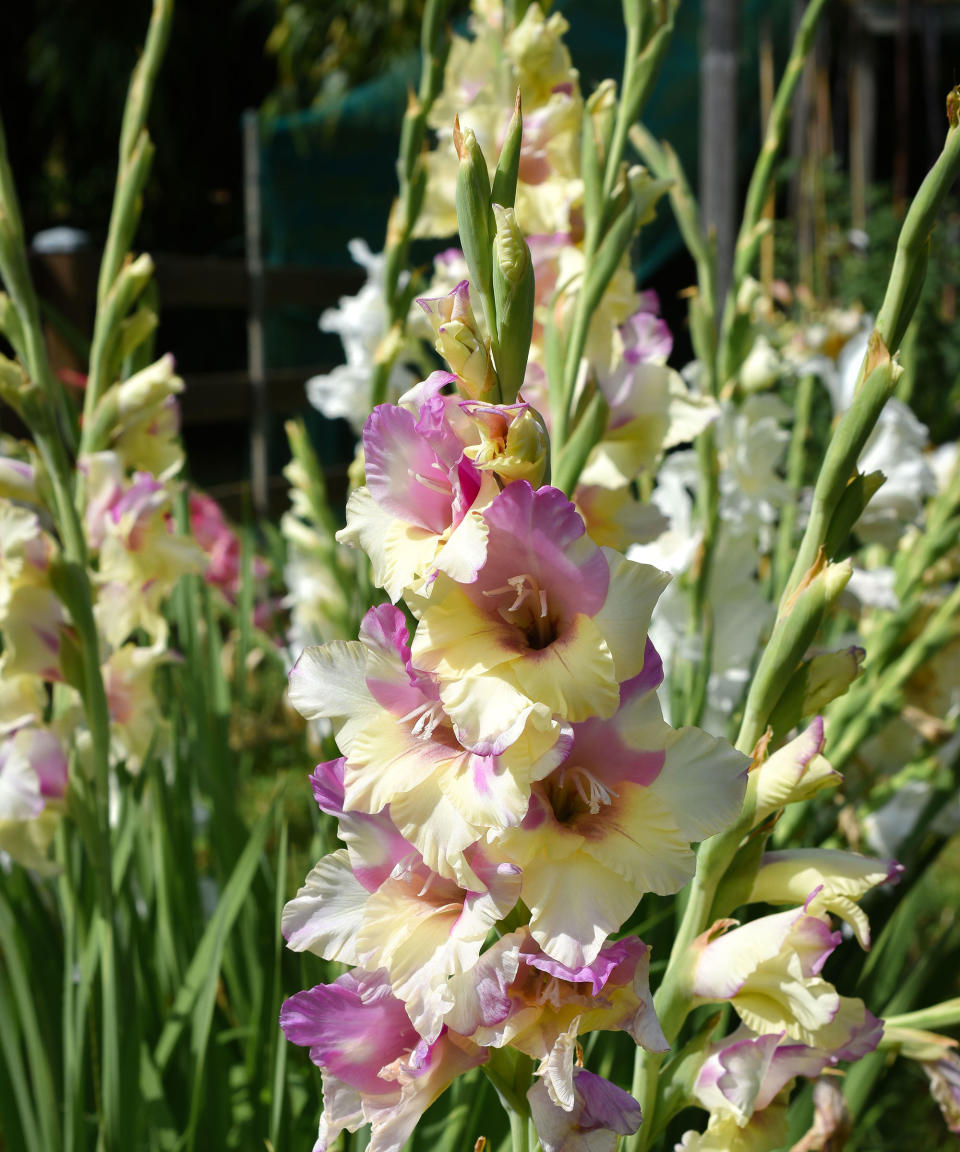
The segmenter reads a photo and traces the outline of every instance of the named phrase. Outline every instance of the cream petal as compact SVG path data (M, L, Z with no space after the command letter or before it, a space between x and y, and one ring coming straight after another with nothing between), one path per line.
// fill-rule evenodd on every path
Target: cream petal
M357 964L354 942L362 921L363 909L369 895L353 875L346 850L339 850L320 860L307 876L296 897L285 905L281 919L281 929L290 949L297 952L309 951L326 959L351 964Z
M682 836L687 842L699 842L725 829L735 822L740 813L747 782L748 758L736 750L725 740L716 738L697 728L684 728L675 731L666 746L666 759L663 769L651 787L673 815ZM801 898L801 903L809 892L809 888Z
M614 659L617 681L625 681L642 671L647 634L654 606L671 579L670 575L650 565L638 563L609 548L603 548L609 566L610 582L605 602L593 618L607 644Z

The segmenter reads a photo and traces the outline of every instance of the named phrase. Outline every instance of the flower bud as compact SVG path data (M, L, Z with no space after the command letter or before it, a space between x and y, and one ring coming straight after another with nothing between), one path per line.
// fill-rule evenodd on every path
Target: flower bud
M520 92L518 88L514 112L508 125L498 161L493 183L492 200L501 205L512 208L515 201L521 155L522 131L522 120Z
M493 208L496 220L496 237L494 243L494 259L493 282L497 329L497 371L503 403L513 403L522 386L533 328L534 296L534 276L531 256L512 209L495 204Z
M454 141L459 159L456 189L457 218L462 247L472 282L483 298L491 291L491 249L494 227L490 204L491 190L487 165L473 131L469 128L462 132L457 119L454 128Z
M184 388L183 380L174 374L175 363L173 355L166 354L152 364L116 386L116 410L118 419L122 423L142 415L164 401L168 396L182 392Z
M435 346L457 376L461 393L471 399L481 399L495 394L497 379L488 348L470 304L468 281L463 281L445 297L417 300L428 316L437 336Z
M509 405L489 405L466 400L460 405L477 427L481 438L481 444L466 447L464 451L479 469L496 472L504 481L527 480L535 489L542 484L545 476L549 451L549 439L541 416L525 403Z

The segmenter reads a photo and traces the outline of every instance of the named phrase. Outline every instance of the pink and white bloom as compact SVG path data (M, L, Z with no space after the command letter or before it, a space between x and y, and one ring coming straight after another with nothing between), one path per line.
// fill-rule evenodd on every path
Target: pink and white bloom
M461 1074L485 1060L485 1052L445 1032L430 1043L425 1043L412 1026L402 1003L392 993L384 971L370 973L359 969L342 976L332 984L317 986L286 999L279 1019L287 1040L309 1048L311 1060L323 1070L323 1111L314 1152L325 1152L343 1129L353 1132L368 1122L372 1127L370 1146L371 1152L399 1152L428 1106Z
M325 958L387 971L393 994L404 1002L411 1021L421 1036L431 1041L437 1037L454 1002L449 979L474 967L487 934L514 906L519 895L519 871L474 847L467 855L470 870L479 877L478 891L468 891L430 871L414 848L399 834L386 811L375 816L351 813L343 808L343 761L319 765L313 778L315 796L322 810L338 817L340 834L349 847L321 859L284 913L282 927L292 949L313 951Z
M119 647L136 628L143 628L156 643L166 640L167 624L159 608L182 573L204 571L206 561L196 542L175 532L170 516L170 490L149 472L137 472L130 480L125 476L119 457L113 452L100 452L84 458L79 466L85 477L87 498L84 520L89 545L98 555L97 583L99 594L95 609L98 625L110 644Z
M508 485L481 515L487 532L485 563L471 584L439 576L428 599L416 604L421 619L411 647L415 665L436 674L443 704L462 740L479 751L499 751L512 741L518 726L538 702L568 721L582 721L593 715L610 716L619 706L619 684L642 670L647 628L654 603L669 579L663 573L599 547L585 535L585 525L574 507L559 490L547 486L535 491L524 480Z
M532 703L509 734L511 740L498 750L477 751L461 742L442 703L436 680L412 662L405 618L399 609L385 604L370 610L364 619L359 640L306 649L290 674L290 700L307 719L330 719L344 759L345 808L375 815L390 804L391 820L434 872L479 891L483 884L468 865L465 854L472 844L491 840L504 829L520 823L528 809L531 784L549 774L563 759L571 743L570 726L557 721L545 704Z
M50 583L50 565L59 552L56 543L42 528L37 512L0 499L0 627L4 643L3 666L5 677L22 675L37 676L50 681L61 680L60 659L61 632L68 624L68 618Z
M568 1109L554 1102L543 1079L536 1081L527 1094L531 1115L543 1152L615 1152L620 1136L632 1134L639 1128L642 1118L640 1106L632 1096L612 1083L582 1067L572 1067L572 1098Z
M759 824L779 808L811 797L825 788L838 785L842 778L822 755L825 740L823 720L818 716L805 731L777 750L750 772L748 781L747 804L754 804L754 825Z
M67 789L67 759L58 736L51 729L26 726L0 737L0 848L23 866L45 873L54 870L47 854L59 816L60 803Z
M463 279L451 292L439 298L419 298L417 303L426 315L436 336L436 348L452 369L459 384L459 392L474 400L483 400L497 387L497 377L488 345L475 316L469 299L469 282Z
M877 1045L879 1024L859 1000L842 997L820 974L824 964L840 941L841 933L832 931L826 919L800 908L760 918L728 932L723 931L735 921L720 921L698 939L691 992L704 1002L731 1001L743 1023L759 1035L784 1034L808 1047L829 1050L839 1059L857 1059Z
M436 372L402 399L400 406L380 405L369 415L363 434L366 485L351 494L347 507L347 526L336 535L340 541L363 549L370 558L376 583L396 602L406 588L422 578L432 579L438 571L448 572L457 579L473 579L483 561L483 523L471 513L485 506L498 489L492 476L478 470L464 454L464 446L479 439L454 398L442 395L442 389L456 379L448 373Z
M571 1067L562 1053L572 1051L577 1035L599 1030L624 1030L641 1046L653 1051L667 1051L667 1044L654 1011L649 985L649 948L635 936L605 944L591 963L570 968L543 953L526 926L502 937L483 954L475 968L450 982L456 1001L447 1018L448 1027L477 1043L494 1047L511 1046L542 1062L540 1072L549 1081L551 1094L568 1105L572 1098Z
M212 497L196 489L191 489L189 495L190 528L193 538L207 556L207 566L204 572L204 580L219 589L232 604L236 601L240 586L242 554L241 540L234 528L228 523L221 507ZM261 580L267 575L267 566L262 557L254 556L251 565L251 573L254 579Z
M828 849L795 849L765 853L761 860L747 903L796 904L806 901L807 895L813 893L808 908L813 913L831 913L843 919L853 930L861 946L866 950L870 945L870 925L865 914L856 903L868 890L879 885L897 883L904 868L894 860L882 860L844 851Z

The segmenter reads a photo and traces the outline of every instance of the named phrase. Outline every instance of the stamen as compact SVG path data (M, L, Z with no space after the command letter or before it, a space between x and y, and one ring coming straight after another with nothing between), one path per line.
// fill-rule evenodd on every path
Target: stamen
M442 495L449 495L451 486L447 483L432 479L425 476L408 468L408 475L410 475L421 485L432 491ZM435 461L433 466L438 466Z
M580 766L564 767L559 773L561 786L565 786L569 782L592 816L598 814L601 808L610 805L619 795L616 791L606 786L590 771Z
M414 721L411 731L412 736L426 740L430 739L437 726L441 723L444 714L441 701L425 701L400 718L400 723L404 724Z

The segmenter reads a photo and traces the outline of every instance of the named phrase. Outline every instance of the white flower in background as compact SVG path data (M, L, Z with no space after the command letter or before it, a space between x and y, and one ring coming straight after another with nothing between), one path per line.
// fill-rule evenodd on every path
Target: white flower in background
M919 521L926 497L936 492L936 478L925 450L928 444L928 431L905 403L892 397L884 407L858 461L858 468L864 474L879 471L887 478L856 524L857 533L864 541L880 543L889 548L895 547L906 526ZM845 344L836 360L836 372L823 372L821 377L830 394L837 415L848 409L853 401L860 367L873 326L872 317L866 316L856 334Z
M715 424L720 466L720 531L713 559L708 597L713 609L714 629L708 694L709 706L700 724L715 736L725 733L727 720L743 694L757 647L773 612L757 580L756 555L770 550L779 507L790 497L778 472L789 435L783 423L790 411L774 395L762 394L748 397L742 405L722 404ZM629 557L678 575L689 570L701 548L702 532L693 515L695 494L701 481L696 452L684 450L667 456L659 471L652 501L668 520L669 528L653 543L632 548ZM673 581L656 605L649 633L669 674L675 660L698 660L703 656L699 637L690 637L687 594L681 581ZM664 691L662 705L669 715L669 702Z
M367 280L356 296L341 298L338 307L325 310L318 321L321 330L339 335L344 348L347 363L335 367L330 373L311 377L306 384L307 396L310 403L329 419L346 419L358 436L370 407L370 384L379 346L388 333L390 322L384 290L384 255L372 253L364 240L358 238L350 241L348 247L352 259L367 271ZM398 360L392 369L387 392L392 396L402 394L414 381L413 374Z
M750 395L742 405L723 404L721 416L716 425L718 450L720 461L720 517L738 532L748 529L757 534L761 552L770 552L773 544L773 528L779 517L779 510L790 498L789 490L779 474L790 435L786 425L791 415L790 410L779 398L771 394Z

